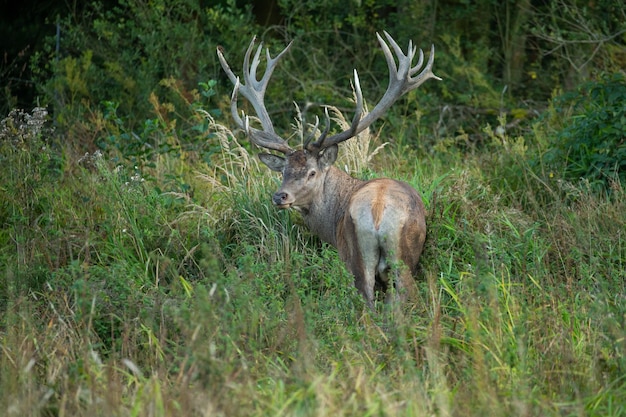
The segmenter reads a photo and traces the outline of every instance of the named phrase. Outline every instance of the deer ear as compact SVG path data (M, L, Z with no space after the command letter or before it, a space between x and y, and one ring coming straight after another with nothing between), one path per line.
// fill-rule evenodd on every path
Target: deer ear
M286 164L286 159L277 155L266 153L258 154L259 159L273 171L282 172Z
M319 164L322 169L324 169L332 165L336 161L338 154L338 145L334 144L322 150L318 158Z

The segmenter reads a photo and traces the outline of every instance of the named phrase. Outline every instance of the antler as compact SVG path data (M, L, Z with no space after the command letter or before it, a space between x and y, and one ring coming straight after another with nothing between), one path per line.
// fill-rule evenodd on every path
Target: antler
M431 48L428 62L422 71L416 75L421 69L424 59L424 52L419 49L419 58L416 65L412 67L412 62L417 50L410 40L406 55L390 35L384 30L384 34L392 48L398 60L398 66L387 42L377 33L377 37L386 59L389 70L389 84L385 93L376 106L361 120L363 101L358 75L354 69L354 88L356 96L356 111L349 129L326 138L327 129L314 143L308 143L304 146L310 151L318 151L351 138L367 128L387 111L398 98L410 91L417 88L428 79L442 80L432 72L432 68L434 60L434 44ZM327 126L329 122L328 114L326 110Z
M257 80L256 72L260 62L260 56L263 46L262 42L258 47L250 64L250 56L256 41L256 35L252 40L245 54L243 66L243 76L245 84L241 84L239 79L232 71L223 55L221 48L217 48L218 58L224 70L234 86L231 98L231 112L234 119L239 128L243 129L253 142L258 146L287 154L294 151L286 141L276 134L271 120L264 103L264 95L269 81L277 63L280 59L291 47L292 42L274 58L270 57L269 49L266 49L266 58L267 62L265 71L261 80ZM262 126L263 130L259 130L250 126L249 117L242 112L242 116L239 116L237 106L237 97L239 90L252 105Z
M305 149L315 152L351 138L367 128L387 111L399 97L416 88L430 78L442 80L432 72L434 57L434 44L431 48L428 62L423 69L424 53L420 48L418 62L413 67L412 62L418 50L410 40L406 55L387 31L382 31L389 44L377 33L377 37L386 59L389 70L389 84L385 93L376 106L363 119L363 98L357 71L354 69L354 87L356 98L356 107L351 126L343 132L327 137L330 127L330 120L327 109L325 111L326 127L316 142L311 142L312 136L307 137L304 144ZM224 70L234 86L231 98L231 112L236 123L251 139L258 146L287 154L294 151L286 141L276 134L271 120L264 104L264 95L269 81L277 63L284 54L290 49L292 42L274 58L270 57L269 49L265 49L267 62L265 72L261 80L257 80L256 75L262 49L262 42L258 47L250 64L250 57L256 40L254 36L246 52L243 65L243 75L245 84L241 84L239 79L232 71L223 55L221 48L217 48L218 57ZM253 106L264 130L259 130L250 126L249 117L243 113L239 116L237 106L237 98L239 90ZM313 133L317 128L317 121ZM398 61L397 65L395 55Z

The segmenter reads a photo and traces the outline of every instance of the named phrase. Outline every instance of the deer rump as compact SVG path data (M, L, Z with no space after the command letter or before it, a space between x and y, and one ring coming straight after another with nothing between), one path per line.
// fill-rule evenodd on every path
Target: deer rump
M372 307L376 289L386 294L386 302L392 301L394 297L402 301L413 295L413 277L416 272L426 236L425 211L423 203L417 192L407 183L390 179L377 179L366 182L353 193L343 218L339 221L336 233L336 246L340 257L355 278L355 285Z

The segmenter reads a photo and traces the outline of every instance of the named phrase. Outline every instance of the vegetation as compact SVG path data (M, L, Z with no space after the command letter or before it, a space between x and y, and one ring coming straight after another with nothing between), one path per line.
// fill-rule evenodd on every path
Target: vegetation
M624 66L625 46L624 7L612 2L463 2L431 19L440 2L363 1L350 10L337 1L276 2L282 21L279 26L258 26L252 9L228 0L210 8L196 1L124 0L112 6L94 4L60 19L64 42L58 56L51 43L31 56L40 104L29 111L14 109L10 83L4 91L8 103L0 128L0 310L0 414L8 416L330 415L545 416L626 416L626 238ZM274 75L267 101L278 128L289 135L295 100L309 121L323 103L336 105L339 125L342 110L351 108L349 78L354 65L359 70L366 99L373 100L384 90L387 70L376 46L374 32L386 28L398 39L413 38L419 46L436 43L435 71L445 81L428 83L399 103L375 130L343 144L339 165L362 177L388 176L408 181L422 194L427 207L429 233L417 280L418 298L397 321L389 321L384 310L368 311L334 249L309 234L296 213L275 210L269 201L279 179L261 166L243 135L230 131L230 84L221 73L214 52L218 44L238 63L252 35L258 32L273 51L295 38L293 49Z
M571 113L569 117L563 117L569 122L557 128L549 158L550 160L565 161L565 177L571 180L583 177L601 186L613 181L626 182L626 105L626 82L623 74L617 73L610 77L606 77L598 81L587 82L575 91L562 95L556 100L559 110L557 114L562 115L563 111Z

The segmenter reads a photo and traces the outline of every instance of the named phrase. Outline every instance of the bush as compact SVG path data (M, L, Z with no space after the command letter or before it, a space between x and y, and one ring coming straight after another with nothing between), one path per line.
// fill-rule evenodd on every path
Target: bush
M0 223L1 227L0 240L0 265L4 265L8 258L15 259L16 265L33 267L14 272L19 278L15 280L16 288L34 286L41 282L42 274L49 259L44 256L36 256L34 248L42 242L42 235L49 239L54 239L53 235L41 231L47 231L54 220L50 214L50 209L57 196L54 192L62 177L63 167L62 155L57 146L50 140L51 128L46 124L48 112L45 108L36 108L30 113L20 110L12 110L7 117L0 121L0 165L4 168L0 169ZM2 311L5 298L10 286L6 281L0 281L0 311Z
M154 102L171 103L180 108L182 104L192 102L209 90L205 82L223 75L215 54L218 42L228 50L243 51L255 31L250 8L237 8L231 0L205 8L196 0L171 2L160 0L148 3L138 0L122 0L115 7L108 9L94 1L79 18L70 15L60 21L61 40L58 55L50 48L57 39L49 38L49 50L40 54L35 62L42 102L51 103L51 111L61 131L67 132L70 139L85 150L93 151L101 134L100 113L111 113L111 102L115 107L115 117L125 121L125 130L145 132L151 128L144 123L156 116L179 120L178 130L189 128L184 122L188 114L172 114L166 105L155 109ZM234 30L239 36L230 36Z
M547 155L546 161L554 166L563 165L565 178L574 181L586 177L593 185L605 186L618 179L623 183L626 179L626 106L626 80L623 74L618 73L585 83L575 91L561 95L554 100L554 104L557 117L562 117L561 126L554 138L551 149Z

